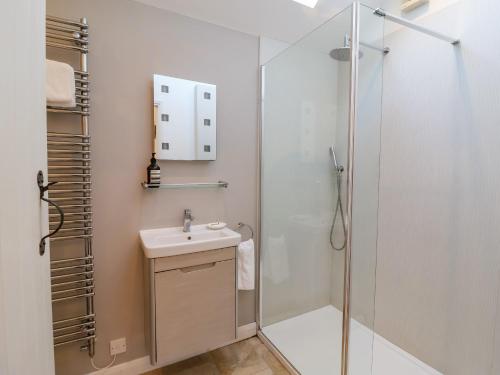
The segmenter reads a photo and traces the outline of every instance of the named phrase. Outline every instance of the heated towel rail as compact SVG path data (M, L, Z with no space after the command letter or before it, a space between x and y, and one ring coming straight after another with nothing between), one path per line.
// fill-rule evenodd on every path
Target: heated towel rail
M91 168L89 124L90 107L89 76L87 64L88 48L88 25L85 17L77 21L58 17L46 16L46 45L49 52L56 53L63 52L74 63L79 60L79 67L75 69L76 107L70 108L47 106L47 111L60 118L49 118L47 138L49 182L53 184L48 188L49 199L57 204L64 212L65 221L62 227L55 236L50 237L51 249L51 281L53 310L55 319L53 323L53 334L55 347L73 343L83 344L80 348L87 351L93 358L96 334L94 304L94 259L92 247L92 199ZM66 118L64 114L79 116L78 131L70 131L76 127L61 126L52 132L53 121L62 122L76 120L73 116ZM49 210L49 221L50 229L56 228L59 222L59 214L52 206Z

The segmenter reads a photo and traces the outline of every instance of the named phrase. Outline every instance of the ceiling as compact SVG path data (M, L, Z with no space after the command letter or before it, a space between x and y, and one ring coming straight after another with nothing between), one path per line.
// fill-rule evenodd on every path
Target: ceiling
M353 0L319 0L318 5L313 9L309 8L290 0L135 0L142 3L164 9L190 17L256 36L263 36L290 43L295 41L309 32L349 5Z

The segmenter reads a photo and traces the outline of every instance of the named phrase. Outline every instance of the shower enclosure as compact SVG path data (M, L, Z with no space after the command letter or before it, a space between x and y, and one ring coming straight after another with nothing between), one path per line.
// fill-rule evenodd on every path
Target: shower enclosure
M377 254L380 149L384 58L389 51L384 44L384 19L391 16L354 1L351 6L275 57L262 67L261 178L261 206L258 324L260 337L292 370L303 375L336 374L368 375L372 373L374 350L383 358L391 358L390 346L376 347L383 339L374 333L376 260ZM382 366L378 373L393 374Z

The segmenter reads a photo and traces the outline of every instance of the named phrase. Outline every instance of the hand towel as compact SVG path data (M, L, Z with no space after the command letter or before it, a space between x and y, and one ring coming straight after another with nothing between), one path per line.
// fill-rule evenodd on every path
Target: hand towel
M253 290L255 287L255 260L254 243L252 238L247 241L241 242L238 246L238 290Z
M68 64L51 60L46 60L46 91L47 105L58 107L69 107L67 108L75 107L76 103L75 98L75 84L74 69Z

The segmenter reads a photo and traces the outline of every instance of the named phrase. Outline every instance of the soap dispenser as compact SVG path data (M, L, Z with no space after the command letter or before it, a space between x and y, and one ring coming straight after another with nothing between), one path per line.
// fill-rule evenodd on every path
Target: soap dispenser
M157 160L155 157L155 153L152 153L152 157L150 160L150 164L147 168L147 183L149 187L158 188L160 184L161 180L161 176L160 167L158 164Z

